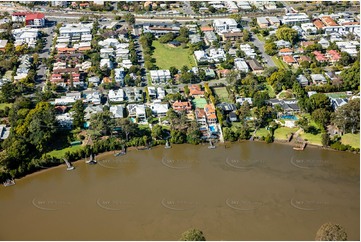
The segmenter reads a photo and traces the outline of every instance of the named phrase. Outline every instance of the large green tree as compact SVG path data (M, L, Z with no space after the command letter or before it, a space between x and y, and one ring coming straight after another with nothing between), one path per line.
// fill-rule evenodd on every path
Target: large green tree
M73 114L73 126L77 128L83 128L84 122L85 122L84 115L84 108L83 101L81 100L77 100L73 106L72 108Z
M206 238L204 236L202 231L197 229L190 229L186 231L181 235L180 241L206 241Z
M361 99L357 98L351 100L346 104L340 107L332 114L332 118L331 119L333 123L345 133L349 132L354 133L360 130L360 100Z
M277 29L276 33L276 37L280 40L285 40L291 42L293 44L297 41L298 37L298 32L295 30L287 26L281 26L281 27Z
M347 234L344 228L341 226L337 224L329 223L324 223L319 229L316 234L315 240L318 241L346 241L347 239Z

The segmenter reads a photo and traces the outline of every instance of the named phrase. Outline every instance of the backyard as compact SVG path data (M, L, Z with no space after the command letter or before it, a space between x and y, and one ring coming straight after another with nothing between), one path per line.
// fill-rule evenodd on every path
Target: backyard
M54 150L48 153L47 155L53 156L53 157L61 159L62 158L63 158L66 152L72 152L77 151L82 149L84 147L81 145L75 145L70 147L69 147L59 150Z
M226 102L228 103L232 101L229 99L229 95L226 87L219 87L217 88L212 88L212 89L216 96L218 96L221 102Z
M281 128L277 128L274 132L274 138L278 140L287 140L289 136L291 133L295 133L299 128L293 128L283 127L279 127Z
M190 53L189 55L189 49L184 49L181 47L173 47L166 45L168 44L163 44L158 41L153 41L153 46L155 49L153 54L152 57L156 59L156 64L159 68L160 69L168 69L172 66L173 66L179 69L185 65L186 65L190 68L196 66L196 64L194 58Z
M347 133L349 134L344 134L341 138L341 142L346 145L349 145L355 148L360 148L360 134L358 133L359 134L355 134Z

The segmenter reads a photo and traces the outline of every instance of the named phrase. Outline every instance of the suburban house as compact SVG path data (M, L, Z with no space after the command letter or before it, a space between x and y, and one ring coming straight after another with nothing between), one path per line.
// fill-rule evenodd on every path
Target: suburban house
M208 125L207 124L207 120L205 110L201 108L196 108L195 111L195 115L197 123L201 125L202 126Z
M281 56L288 55L292 55L293 53L293 49L289 48L282 48L284 49L280 49L278 55Z
M283 113L288 114L292 114L300 112L300 109L298 105L298 100L296 99L288 99L284 100L280 99L272 99L265 101L273 106L271 107L276 107L274 106L278 105L283 109Z
M205 51L201 50L196 50L198 51L194 51L194 55L196 60L197 60L198 64L200 62L208 62L208 57Z
M257 73L262 73L264 69L261 64L257 61L253 59L252 60L248 60L246 61L250 67L252 71L252 72Z
M159 37L168 33L171 33L178 34L180 29L180 24L176 23L155 22L154 22L150 23L144 23L143 26L143 33L151 33L155 35L153 36Z
M252 98L246 97L240 97L236 99L236 103L240 103L238 104L243 105L243 103L247 101L249 105L253 106L251 105L253 105Z
M218 40L216 35L213 31L209 31L204 33L204 38L205 42L207 45L211 45L213 41L217 41Z
M220 33L228 32L236 30L236 31L239 30L237 26L238 25L236 21L233 19L228 18L226 19L215 19L213 22L213 26L216 32L222 34Z
M341 56L339 52L335 50L327 50L326 52L326 56L329 60L331 63L335 63L341 59Z
M123 90L124 89L118 89L117 91L111 90L110 90L108 94L108 98L110 102L123 102L125 99L125 94Z
M347 98L330 98L332 108L335 110L336 110L340 107L346 104L347 104L348 100Z
M308 79L303 75L302 74L298 76L296 77L298 78L296 78L298 82L299 82L302 87L303 85L303 87L308 85L309 83Z
M234 64L237 70L247 73L249 72L249 68L245 60L241 58L235 58L234 60Z
M242 39L243 35L243 33L239 31L236 32L232 31L230 32L222 33L221 36L223 41L236 41Z
M257 24L258 24L260 28L268 28L270 26L276 28L280 26L280 20L276 17L258 17L257 20Z
M166 81L171 79L171 75L169 70L150 70L150 76L153 84L160 83L166 83Z
M214 124L218 123L217 122L217 118L215 108L213 104L208 104L204 106L204 110L207 118L207 122L209 125Z
M189 85L190 95L190 96L195 97L203 97L204 95L204 91L202 91L200 85L196 85L194 84L190 86Z
M25 23L26 26L33 27L43 27L45 24L45 14L41 13L25 12L14 12L12 15L12 21L15 22L20 22Z
M110 107L109 111L113 114L114 118L123 118L124 116L124 107L121 105L114 105L110 106Z
M291 47L291 43L288 41L283 40L279 40L274 42L276 44L277 48L289 48Z
M101 102L101 96L99 92L93 92L88 94L87 94L85 98L85 101L89 103L91 103L95 105L99 105Z
M318 85L322 84L326 84L327 82L326 78L321 74L311 74L310 76L313 83L313 84Z
M177 101L172 104L173 111L174 110L179 112L184 111L188 112L192 110L192 106L190 102L188 101L183 102L179 101Z
M282 17L282 24L287 25L291 25L291 26L310 22L310 20L307 14L305 13L287 13L286 15Z
M5 48L8 42L8 40L0 40L0 51L1 51L5 52Z
M252 59L256 58L257 55L252 47L248 44L241 44L240 46L240 50L244 52L246 56L252 58Z
M291 55L284 55L283 54L282 59L286 64L291 65L297 65L298 63L296 59Z
M137 119L139 123L148 121L146 119L145 105L143 104L128 104L127 106L128 114L129 114L128 116L133 119Z
M168 103L161 103L161 101L159 100L154 100L152 104L150 106L151 109L153 114L154 114L158 117L165 117L169 108L169 107Z

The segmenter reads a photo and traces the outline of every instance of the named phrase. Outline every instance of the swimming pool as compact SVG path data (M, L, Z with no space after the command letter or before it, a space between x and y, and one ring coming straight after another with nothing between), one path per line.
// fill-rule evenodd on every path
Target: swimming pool
M215 126L209 126L209 130L212 132L216 132L217 130Z
M297 120L299 119L295 116L293 115L282 115L281 118L282 119Z

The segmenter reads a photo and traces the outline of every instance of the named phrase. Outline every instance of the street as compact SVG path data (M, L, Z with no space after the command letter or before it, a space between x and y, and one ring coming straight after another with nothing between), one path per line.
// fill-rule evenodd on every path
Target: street
M252 35L252 41L256 47L260 50L261 53L263 58L266 62L269 67L273 67L276 66L272 59L269 55L265 53L264 46L264 42L262 42L258 39L257 35L253 34Z

